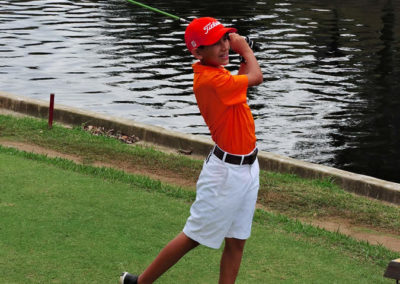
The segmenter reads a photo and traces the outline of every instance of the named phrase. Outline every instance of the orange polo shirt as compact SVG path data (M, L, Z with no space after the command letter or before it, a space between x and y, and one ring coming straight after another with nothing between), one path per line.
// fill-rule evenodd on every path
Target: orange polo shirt
M248 79L246 75L233 75L223 67L214 67L202 65L198 62L192 65L194 72L194 79L193 88L199 109L210 131L213 140L220 148L229 153L242 155L250 153L255 148L256 142L255 129L254 120L247 102L247 97Z

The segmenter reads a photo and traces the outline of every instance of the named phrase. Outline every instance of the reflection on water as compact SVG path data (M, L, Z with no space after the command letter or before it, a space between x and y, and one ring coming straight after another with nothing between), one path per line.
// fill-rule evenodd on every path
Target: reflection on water
M238 28L240 33L250 36L258 41L261 50L257 54L265 79L263 85L250 89L249 102L256 120L258 142L261 149L316 163L320 163L389 180L400 182L399 170L400 166L400 2L392 0L326 1L243 1L158 1L144 2L173 14L189 18L210 15ZM198 111L192 91L192 58L185 48L183 37L185 25L168 18L144 10L122 0L86 1L54 0L22 1L0 0L0 90L46 100L51 92L57 93L55 102L131 119L183 132L208 135L208 131ZM229 69L236 70L237 57L233 55Z

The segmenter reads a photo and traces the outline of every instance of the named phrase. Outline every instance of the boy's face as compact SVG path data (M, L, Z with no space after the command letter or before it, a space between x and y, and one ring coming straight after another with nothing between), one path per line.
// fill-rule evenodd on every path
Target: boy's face
M200 60L203 65L207 65L217 67L223 65L227 65L229 62L229 51L230 47L229 38L229 34L227 33L217 42L215 44L206 46L202 46L192 51L192 53L196 58Z

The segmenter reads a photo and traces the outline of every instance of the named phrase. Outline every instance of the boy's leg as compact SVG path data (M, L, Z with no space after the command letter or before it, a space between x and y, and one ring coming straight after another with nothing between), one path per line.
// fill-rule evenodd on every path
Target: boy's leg
M219 284L230 284L235 283L236 278L239 271L240 266L244 248L246 240L242 240L233 238L225 238L225 245L223 253L221 258L220 269L220 275Z
M152 283L171 267L182 257L188 252L199 245L197 242L189 238L182 232L171 241L164 247L155 259L146 269L139 277L138 282L139 284L143 284Z

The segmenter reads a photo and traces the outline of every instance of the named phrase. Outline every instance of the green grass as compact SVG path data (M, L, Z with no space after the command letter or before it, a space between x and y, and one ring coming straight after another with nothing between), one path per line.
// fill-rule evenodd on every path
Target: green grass
M93 167L89 165L78 165L66 160L47 157L0 147L0 283L116 283L120 272L127 269L133 272L142 271L164 245L181 230L189 213L190 204L194 197L193 192L151 180L146 177L130 175L118 170ZM390 283L394 282L382 277L386 263L400 255L379 246L374 246L303 224L284 216L257 210L252 235L247 244L240 274L237 283ZM217 283L220 251L199 247L184 258L170 271L160 279L159 283Z
M78 127L70 129L55 124L52 130L47 129L47 121L30 118L17 118L10 116L0 115L0 139L5 140L18 141L37 145L64 153L80 156L86 165L96 162L116 163L117 160L119 165L128 165L188 181L194 185L202 166L202 161L179 155L167 154L148 147L126 145L114 139L103 136L94 136ZM259 203L269 210L294 218L310 219L315 218L342 218L357 226L367 226L376 231L389 232L398 235L400 231L400 207L380 202L376 200L354 195L345 191L334 184L329 180L311 180L298 177L294 175L261 171L260 178Z
M28 161L22 157L18 157L14 154L0 155L0 179L3 185L0 194L1 235L0 256L0 283L71 283L110 283L115 281L119 272L128 267L137 267L136 263L129 265L131 260L149 262L155 247L161 247L164 241L171 237L174 232L168 229L178 225L183 212L179 202L157 192L159 188L158 183L149 184L146 178L135 179L136 189L130 183L115 182L116 177L109 179L99 171L77 173L37 161ZM139 184L146 188L153 188L151 193L137 189ZM159 203L165 203L163 207L158 208Z

